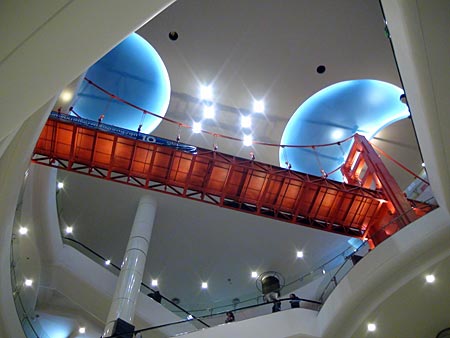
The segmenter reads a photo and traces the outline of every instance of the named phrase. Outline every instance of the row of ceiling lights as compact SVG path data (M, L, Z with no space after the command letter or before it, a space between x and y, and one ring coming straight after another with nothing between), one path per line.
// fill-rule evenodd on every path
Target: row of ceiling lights
M435 282L435 277L433 274L429 274L425 276L425 278L426 282L431 284ZM29 231L27 227L21 226L20 226L18 230L19 234L22 235L27 235ZM65 233L68 234L72 234L73 232L73 227L68 225L65 229ZM27 286L32 286L33 281L29 279L25 279L24 285ZM302 258L305 256L304 255L303 251L297 251L297 255L296 253L297 258ZM256 271L252 271L251 273L251 277L254 278L258 278L258 272ZM158 280L156 279L152 279L151 284L153 286L158 286ZM208 286L207 282L202 282L201 287L202 289L206 289L209 287ZM110 265L111 264L111 260L107 259L109 260L105 260L104 264L106 265Z
M214 119L215 115L215 108L213 102L213 89L211 85L207 86L202 85L200 88L200 98L203 103L203 119ZM253 112L256 113L263 114L265 110L265 104L263 100L253 100ZM251 128L252 122L251 115L241 115L241 128L248 130ZM253 138L251 132L244 132L243 138L243 142L244 146L251 146L253 142ZM200 133L202 130L202 125L200 121L194 121L192 129L193 133Z
M215 106L213 102L214 95L213 94L213 88L211 85L207 86L202 85L200 88L200 98L203 104L203 119L215 119ZM265 111L265 104L263 100L253 100L253 112L263 114ZM252 120L250 115L241 115L241 127L247 131L251 128ZM61 93L60 98L61 102L69 102L73 97L73 92L67 89ZM250 132L244 132L243 139L243 144L246 146L251 146L253 142L253 138ZM194 121L192 127L192 133L202 133L202 125L201 121Z

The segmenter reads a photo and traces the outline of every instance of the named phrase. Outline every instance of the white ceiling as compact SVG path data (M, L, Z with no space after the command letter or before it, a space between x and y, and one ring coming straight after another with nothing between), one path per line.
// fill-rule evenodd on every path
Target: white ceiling
M401 86L389 43L384 31L384 24L378 0L363 1L343 0L300 1L254 0L233 1L213 0L207 1L179 0L137 32L155 47L166 64L174 93L166 116L188 124L200 113L193 104L186 105L186 96L197 97L199 83L213 83L218 103L232 107L204 129L240 137L240 129L235 127L239 117L236 109L251 109L252 99L264 97L266 104L266 116L257 121L254 131L255 139L279 143L285 125L297 107L311 95L327 86L344 80L369 78L381 80ZM159 193L151 193L158 201L158 209L152 236L145 277L147 284L151 278L158 278L162 293L171 298L180 298L182 306L189 308L208 307L217 302L230 302L234 298L257 292L254 281L249 278L251 270L281 272L289 281L308 272L348 246L346 237L236 212ZM119 264L123 256L138 200L146 191L83 176L61 172L59 176L65 183L64 191L59 194L59 205L64 219L75 228L74 237ZM411 120L402 120L382 131L375 139L378 145L414 171L419 172L421 162ZM231 141L218 140L220 151L248 158L249 149ZM278 164L278 150L257 146L254 150L258 161ZM210 149L215 140L199 135L193 136L183 130L181 141ZM162 123L155 131L156 135L174 139L178 131L176 126ZM413 178L395 168L394 173L403 189ZM306 253L303 260L295 260L295 251L301 249ZM180 37L175 42L168 38L169 31L177 31ZM316 67L322 64L328 68L324 74L317 74ZM209 291L200 291L200 283L208 280Z

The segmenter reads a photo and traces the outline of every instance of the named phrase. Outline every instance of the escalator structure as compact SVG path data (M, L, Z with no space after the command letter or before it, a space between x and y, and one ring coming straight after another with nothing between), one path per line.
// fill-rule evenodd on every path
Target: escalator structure
M226 208L335 233L369 240L373 247L412 221L432 210L435 206L407 199L367 140L356 134L348 157L341 170L346 180L351 184L343 183L282 168L248 159L239 158L211 150L197 148L177 142L158 138L68 115L52 112L38 140L32 158L33 162L159 192L199 201Z

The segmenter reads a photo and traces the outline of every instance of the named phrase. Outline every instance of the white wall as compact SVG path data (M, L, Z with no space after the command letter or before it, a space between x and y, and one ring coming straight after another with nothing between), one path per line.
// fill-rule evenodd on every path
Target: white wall
M267 338L286 337L309 338L320 337L317 322L317 312L305 309L292 309L250 319L244 321L225 324L211 328L198 331L184 336L187 338L228 338L232 337L249 338Z
M128 35L154 16L173 1L169 0L135 0L132 7L128 2L120 0L80 1L47 0L37 1L15 0L5 0L0 2L0 39L2 43L0 52L0 194L2 201L0 208L0 266L2 270L0 277L0 337L23 337L13 304L9 268L9 252L15 206L24 173L29 164L32 150L45 120L54 103L53 96Z

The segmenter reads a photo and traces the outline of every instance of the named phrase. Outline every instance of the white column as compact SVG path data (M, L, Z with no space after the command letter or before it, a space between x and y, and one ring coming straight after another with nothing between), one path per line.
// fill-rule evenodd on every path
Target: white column
M139 292L144 270L151 233L156 212L156 202L150 195L145 195L140 200L135 217L130 237L124 258L108 316L103 336L106 337L112 335L115 323L118 318L132 324L134 316L136 303Z

